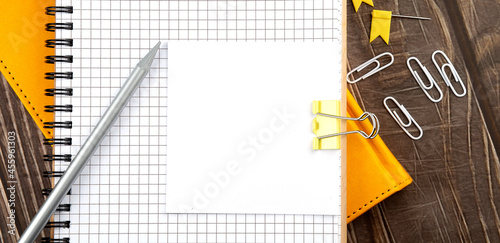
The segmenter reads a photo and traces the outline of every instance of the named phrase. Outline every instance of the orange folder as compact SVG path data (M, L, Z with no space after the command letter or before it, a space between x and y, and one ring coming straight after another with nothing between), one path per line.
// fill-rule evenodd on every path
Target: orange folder
M49 128L44 128L44 122L51 122L54 120L53 113L44 112L44 106L54 104L54 98L50 96L45 96L45 89L52 89L54 86L54 80L49 80L45 79L45 73L50 72L54 72L54 64L45 63L45 56L55 55L55 48L49 48L45 46L45 40L55 39L55 33L45 30L47 23L54 23L55 17L45 13L45 7L54 6L55 0L43 1L44 2L34 0L22 1L14 1L0 0L0 13L2 21L0 25L0 69L2 73L46 138L53 138L53 129Z
M347 221L348 223L394 193L402 189L411 183L412 179L385 144L380 135L372 139L366 139L356 134L347 136L347 161L346 176L347 183L346 188L347 192ZM352 117L359 117L363 112L350 92L347 90L347 116ZM367 120L361 122L347 122L347 130L356 130L371 131L372 127L369 121Z

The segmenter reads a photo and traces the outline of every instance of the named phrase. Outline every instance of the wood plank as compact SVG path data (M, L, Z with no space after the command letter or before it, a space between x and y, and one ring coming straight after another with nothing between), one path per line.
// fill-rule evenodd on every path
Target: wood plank
M395 55L395 60L392 66L373 76L354 85L348 85L363 109L373 112L378 115L382 127L380 134L390 149L413 178L414 183L389 198L348 225L348 242L409 242L458 242L463 241L500 242L500 219L498 209L500 205L500 164L498 156L500 137L500 86L499 77L500 51L498 30L500 10L498 1L436 1L425 0L393 1L374 1L375 8L363 4L358 12L354 13L351 1L347 1L348 35L348 70L387 50ZM393 96L405 106L425 131L422 140L414 141L407 137L383 107L382 101L387 96ZM445 84L431 61L431 54L437 49L445 51L467 86L468 94L462 98L456 97ZM394 14L431 17L433 21L422 21L392 18L390 44L386 45L380 38L369 44L369 35L372 9L392 10ZM434 103L428 100L411 75L406 65L406 59L414 55L429 69L443 91L444 95L442 102Z
M42 189L47 188L51 188L51 179L42 177L43 171L50 171L52 168L52 163L43 161L43 155L48 154L51 150L50 146L43 145L43 135L10 86L0 72L0 127L0 154L1 158L0 175L0 218L6 221L0 223L0 238L1 242L16 242L39 208L44 202L45 198L42 194ZM9 132L15 132L15 169L14 178L9 178L8 165L8 154L9 156L8 140ZM9 229L7 219L10 215L9 210L15 209L15 230L13 235L8 233ZM8 188L13 186L15 188L14 199L15 207L9 207L11 195ZM44 229L36 241L40 243L41 237L50 237L51 229ZM8 181L17 181L17 183L12 183Z

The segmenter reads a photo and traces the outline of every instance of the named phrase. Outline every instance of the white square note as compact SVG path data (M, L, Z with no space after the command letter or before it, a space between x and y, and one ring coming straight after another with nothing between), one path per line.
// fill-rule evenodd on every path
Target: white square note
M312 131L312 101L340 99L341 89L340 64L340 49L331 43L313 43L169 42L168 47L168 82L166 207L168 213L236 213L340 215L340 151L330 150L312 150L312 142L314 135Z

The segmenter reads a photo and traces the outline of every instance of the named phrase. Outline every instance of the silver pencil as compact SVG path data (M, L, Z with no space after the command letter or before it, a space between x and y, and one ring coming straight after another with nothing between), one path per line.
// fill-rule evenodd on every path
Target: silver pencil
M49 220L56 210L58 206L90 159L103 139L110 129L123 109L148 73L152 63L161 43L159 41L155 46L137 65L98 123L77 154L46 200L28 226L22 235L18 242L25 243L30 243L34 242Z

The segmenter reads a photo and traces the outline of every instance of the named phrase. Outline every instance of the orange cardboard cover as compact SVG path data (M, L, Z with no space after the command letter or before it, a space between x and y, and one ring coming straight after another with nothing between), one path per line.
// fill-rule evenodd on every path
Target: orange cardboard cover
M54 72L54 65L45 63L45 56L54 55L56 50L45 47L45 40L56 38L54 32L45 31L45 24L55 22L54 16L46 15L45 8L49 6L54 6L55 0L43 1L32 0L24 1L14 1L0 0L0 16L2 23L0 26L0 70L11 86L46 138L52 138L53 134L52 129L43 128L43 122L50 122L54 120L53 114L44 112L44 105L53 105L54 101L53 97L45 96L45 89L52 89L55 81L44 79L46 72Z
M366 139L357 134L347 136L347 179L347 221L348 223L381 201L410 184L412 179L384 143L379 135L373 139ZM359 117L363 112L349 91L347 91L347 115L350 117ZM356 130L371 131L372 127L369 121L367 120L361 122L347 122L347 130Z

